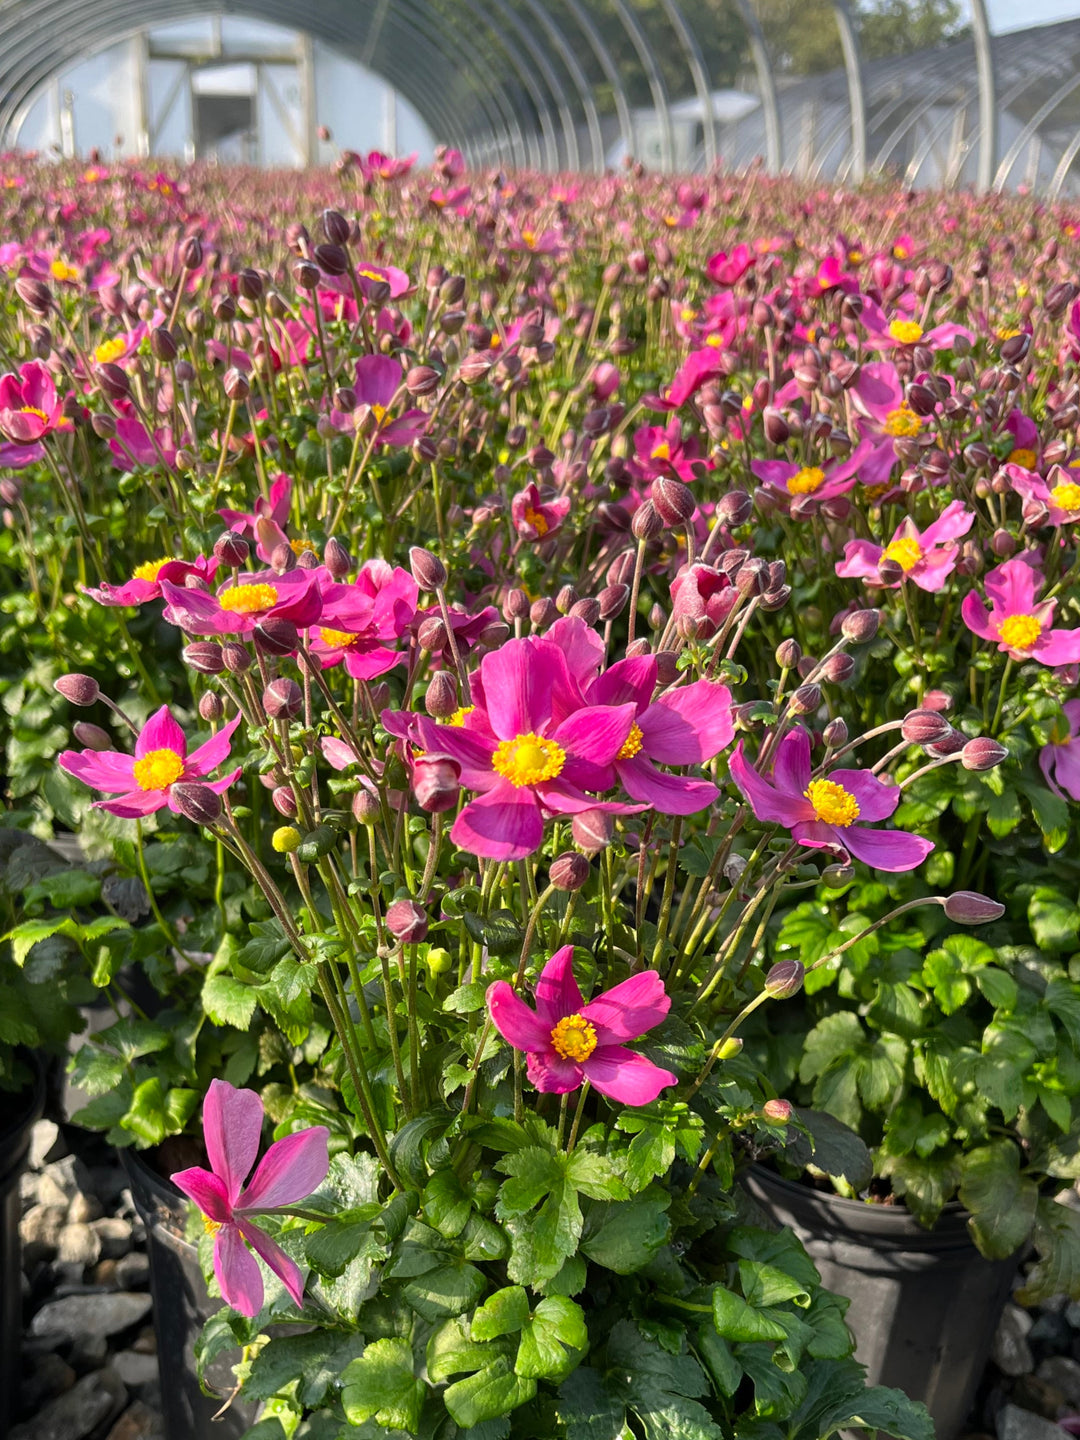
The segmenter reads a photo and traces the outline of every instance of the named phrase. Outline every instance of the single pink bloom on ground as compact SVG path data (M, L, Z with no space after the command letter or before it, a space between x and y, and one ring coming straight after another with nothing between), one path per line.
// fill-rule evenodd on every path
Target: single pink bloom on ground
M929 840L903 832L872 829L863 821L875 824L891 817L901 800L899 787L887 784L866 770L834 769L827 778L812 778L810 737L806 731L797 727L784 736L777 749L771 781L767 780L746 760L741 739L729 762L730 775L759 820L785 826L797 843L812 848L826 848L849 855L883 871L900 872L916 868L935 846Z
M844 549L844 558L835 565L837 575L846 578L862 578L882 586L878 568L882 558L896 562L904 573L901 580L890 582L886 588L896 588L906 580L910 580L921 589L932 593L940 591L956 565L960 548L956 540L969 532L975 516L964 509L962 501L953 501L931 525L921 532L910 517L903 520L889 543L884 548L862 539L848 541Z
M71 421L64 421L62 406L51 371L40 361L32 360L21 365L18 375L8 373L0 377L0 432L17 445L32 445L57 428L71 428Z
M1063 799L1067 796L1080 803L1080 699L1074 699L1064 703L1063 710L1069 728L1067 736L1061 740L1053 740L1040 750L1039 764L1048 786Z
M272 571L236 574L237 583L228 582L215 594L180 588L166 580L162 581L162 593L167 602L163 618L191 635L241 635L250 633L269 617L288 619L299 628L305 628L319 621L322 605L318 570L297 569L282 574Z
M249 1217L300 1202L320 1186L328 1173L328 1128L319 1125L287 1136L271 1144L246 1188L243 1183L257 1158L263 1121L263 1104L258 1094L215 1078L210 1084L203 1107L204 1138L211 1169L196 1167L172 1174L171 1181L201 1209L207 1230L214 1236L214 1269L223 1298L233 1309L251 1319L263 1307L264 1281L251 1247L283 1283L297 1306L302 1308L304 1283L296 1263Z
M986 576L985 589L991 607L988 613L975 590L970 592L962 601L961 614L965 623L974 634L997 643L997 648L1016 661L1034 659L1045 665L1056 667L1080 661L1080 629L1056 630L1052 628L1056 600L1036 601L1036 595L1045 582L1041 571L1022 556L1016 556L992 571Z
M487 989L487 1003L493 1024L507 1043L527 1054L526 1069L529 1078L540 1092L564 1094L579 1088L587 1080L599 1092L621 1104L646 1105L655 1100L663 1088L677 1083L677 1076L628 1048L626 1042L635 1040L662 1022L672 1004L656 971L649 969L627 979L586 1004L572 973L573 945L565 945L547 962L535 986L535 1011L526 1004L506 981L497 981Z
M93 805L121 818L139 818L166 807L179 814L171 793L173 784L199 782L222 795L241 774L240 766L219 780L209 780L211 772L227 760L231 752L230 740L242 717L238 715L188 756L186 735L167 707L163 705L144 725L136 740L135 753L89 750L61 752L57 762L62 770L94 789L118 795L116 799L97 801Z
M190 562L175 558L169 558L147 562L135 567L131 579L118 586L103 582L100 587L86 588L84 592L100 604L112 606L138 606L161 597L163 580L182 587L191 575L199 580L210 581L220 564L216 557L206 558L200 555Z
M517 534L523 539L529 541L541 541L558 530L570 509L571 502L569 497L560 497L542 502L540 491L534 482L530 482L525 488L513 497L511 504L511 518Z

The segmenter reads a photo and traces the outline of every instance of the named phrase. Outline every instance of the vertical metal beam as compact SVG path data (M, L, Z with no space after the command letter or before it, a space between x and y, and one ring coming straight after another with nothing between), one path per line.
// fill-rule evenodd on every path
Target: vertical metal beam
M867 130L865 97L860 49L856 30L847 0L832 0L840 39L848 85L852 152L851 177L854 183L862 182L866 174L867 152Z
M308 167L316 165L319 151L317 103L316 99L314 43L311 36L302 31L299 40L299 56L298 60L301 97L304 164Z
M144 158L151 154L153 126L152 127L149 75L149 48L147 31L143 30L132 38L132 60L135 72L134 79L134 93L136 112L135 124L136 132L133 138L135 153Z
M971 0L972 26L975 48L979 93L980 134L976 184L977 191L984 192L992 187L997 160L998 138L998 113L992 45L992 35L985 0Z
M660 0L678 37L686 58L694 87L703 111L702 116L705 166L710 170L716 163L716 137L715 120L710 81L695 35L683 16L676 0Z
M761 96L764 122L766 151L766 168L772 174L779 174L783 164L781 128L775 78L764 33L750 0L734 0L747 33Z

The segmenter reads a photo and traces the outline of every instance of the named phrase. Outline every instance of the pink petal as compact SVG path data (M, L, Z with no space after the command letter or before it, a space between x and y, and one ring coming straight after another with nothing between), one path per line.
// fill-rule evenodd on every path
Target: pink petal
M631 702L635 704L639 712L646 710L656 686L657 664L655 656L647 655L618 661L597 678L589 690L589 703L603 705L619 705Z
M999 566L986 577L985 589L995 611L1003 615L1028 614L1034 609L1036 592L1042 583L1042 575L1034 566L1018 556Z
M281 473L270 486L269 496L270 516L279 526L283 526L287 523L291 501L293 482L287 474Z
M545 1023L516 993L506 980L492 983L487 992L487 1004L492 1021L502 1038L515 1049L528 1052L546 1052L551 1046L551 1030L554 1024Z
M639 716L638 723L642 733L644 753L652 760L667 765L703 764L710 760L732 740L734 732L730 692L726 686L706 680L699 680L665 693Z
M661 1022L670 1010L671 1001L657 972L650 969L628 978L596 997L581 1009L580 1013L597 1027L600 1048L638 1038Z
M982 639L997 640L997 630L992 623L989 615L975 591L970 591L964 598L961 605L961 616L967 628Z
M166 621L194 635L239 633L247 617L224 612L215 598L203 592L179 588L167 581L161 581L161 591L167 603L163 613Z
M526 1070L528 1078L538 1091L545 1093L565 1094L580 1088L583 1080L582 1066L575 1062L561 1058L553 1049L543 1054L532 1052L527 1055Z
M499 780L491 765L496 743L468 728L437 724L426 716L416 716L415 721L418 741L426 757L433 759L448 758L460 766L462 783L466 788L486 790L508 786L508 782Z
M828 772L828 779L840 785L854 797L859 807L859 821L864 822L876 822L889 818L895 811L900 801L901 793L898 786L884 782L867 770L837 769Z
M298 1308L303 1308L304 1279L296 1263L259 1227L246 1220L238 1222L238 1228L242 1237L261 1257L270 1269L283 1283Z
M60 768L94 789L106 792L126 792L131 790L135 783L133 774L134 758L121 752L97 751L87 749L79 752L63 751L56 760Z
M255 1161L258 1152L264 1113L261 1099L255 1091L235 1088L227 1082L216 1078L211 1081L204 1103L203 1118L204 1141L213 1171L224 1180L231 1205L235 1205L242 1186Z
M785 735L778 746L773 771L773 779L778 789L798 797L804 796L811 780L811 748L808 732L797 726Z
M174 752L182 759L186 758L187 744L183 730L171 714L167 706L163 705L144 725L136 741L135 750L136 760L151 752L162 749L167 749Z
M552 692L558 680L570 681L562 651L553 645L521 639L507 641L500 649L484 656L481 668L490 724L494 733L502 739L511 739L526 733L543 734L552 716Z
M550 1046L550 1031L562 1018L580 1012L584 1004L584 999L574 977L572 965L573 946L569 944L560 948L546 963L535 985L535 1000L537 1013L547 1028L548 1038L546 1043Z
M226 1224L216 1235L214 1245L214 1269L222 1295L228 1305L250 1319L257 1314L263 1305L264 1287L258 1263L245 1246L238 1225Z
M852 856L877 869L895 873L915 869L935 847L930 840L898 830L885 831L853 826L848 830L837 833Z
M844 558L835 564L836 574L842 578L878 579L878 565L884 549L866 540L856 539L846 542L844 549Z
M225 1183L221 1177L201 1167L193 1167L184 1171L173 1173L170 1177L173 1184L192 1200L206 1217L219 1223L231 1221L232 1211Z
M711 782L667 774L658 770L643 753L630 759L617 762L616 771L626 791L633 799L647 803L662 814L685 815L697 813L714 803L720 792Z
M577 711L559 725L553 736L574 760L598 767L606 767L612 763L629 736L636 713L636 706L631 703L618 706L590 706ZM570 783L583 783L575 780Z
M472 801L461 811L450 832L453 843L477 856L499 860L525 859L539 847L543 839L543 824L537 799L528 787L515 788L506 781Z
M662 1069L644 1056L618 1045L599 1048L583 1064L582 1068L586 1077L599 1092L620 1103L639 1106L651 1103L665 1087L676 1084L678 1077L673 1073Z
M386 673L405 661L406 657L405 653L380 646L373 646L369 649L358 647L345 652L345 670L352 678L364 680L372 679Z
M146 791L139 789L119 796L113 800L93 801L93 808L100 808L119 818L140 818L153 813L162 808L168 803L170 793L166 790L150 790Z
M329 1130L322 1126L316 1126L286 1136L271 1145L258 1166L250 1182L240 1195L237 1207L246 1211L266 1209L293 1204L309 1196L326 1178L329 1163L328 1150Z
M1074 663L1080 659L1080 629L1067 630L1059 629L1042 634L1032 653L1035 659L1046 665L1056 666Z
M741 739L729 761L730 776L751 807L756 819L779 823L789 828L796 822L813 818L815 813L809 801L778 789L760 776L744 757L743 744Z
M922 536L923 543L928 547L945 543L959 538L967 534L974 522L974 513L967 510L962 501L953 500L942 512L938 518L927 527Z
M207 775L228 758L231 750L230 741L242 717L238 714L188 757L185 769L185 778L201 777Z

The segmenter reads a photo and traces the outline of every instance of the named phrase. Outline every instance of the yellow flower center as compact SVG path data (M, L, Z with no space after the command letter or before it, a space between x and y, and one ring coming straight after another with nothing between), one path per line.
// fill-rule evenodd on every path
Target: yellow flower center
M517 788L541 783L557 777L564 767L566 758L564 749L555 741L529 732L500 742L492 757L492 768Z
M909 437L917 435L921 431L922 421L906 403L902 403L900 408L890 411L884 423L884 432L892 436L899 437Z
M1037 463L1036 453L1032 449L1020 447L1012 450L1007 458L1007 463L1012 463L1029 470L1034 469Z
M212 1237L217 1235L222 1228L222 1222L215 1221L204 1215L203 1221L205 1232Z
M145 756L135 761L133 769L135 780L141 790L150 791L165 789L181 778L184 768L184 759L172 749L163 748L148 752Z
M358 272L361 277L379 283L386 283L383 275L371 269L362 269Z
M499 349L503 343L502 336L496 332L492 334L489 348L493 350Z
M102 343L96 347L93 353L96 361L101 364L115 362L123 355L127 347L125 339L117 337Z
M580 1014L574 1014L565 1017L558 1022L551 1032L551 1044L561 1058L577 1062L585 1061L596 1048L598 1042L595 1027Z
M707 347L716 349L722 347L723 341L722 336L714 332L710 334L706 337L704 342Z
M164 557L154 561L145 562L134 568L132 578L152 583L156 582L161 569L176 557Z
M304 553L318 554L318 550L315 544L309 539L295 539L289 541L290 547L294 553L299 556Z
M521 238L524 244L530 249L534 248L537 238L535 232L528 230L521 231Z
M818 467L804 467L786 481L786 487L790 495L797 495L815 493L825 481L824 471Z
M670 461L671 455L670 446L666 440L657 444L650 452L650 458L655 460Z
M335 648L346 648L355 642L358 637L355 633L322 627L320 627L320 639L328 645Z
M1042 631L1042 624L1035 616L1026 614L1009 615L999 626L999 636L1003 643L1012 649L1021 650L1030 649L1038 640Z
M690 307L684 307L680 313L680 318L684 323L688 323L696 318L697 311Z
M384 406L377 404L372 404L369 408L371 414L374 418L378 427L381 427L387 412Z
M633 723L627 738L615 759L623 760L632 758L640 752L643 746L643 734L637 723Z
M1022 332L1017 328L1009 328L999 328L996 333L999 340L1004 341L1013 338Z
M22 406L18 413L33 415L39 418L43 421L47 423L49 417L39 408L31 406Z
M78 271L64 261L57 259L50 263L50 273L55 280L72 282L78 280Z
M848 252L848 263L855 265L862 263L864 256L863 252L857 249L853 249Z
M524 514L525 521L532 526L540 537L546 536L550 527L546 519L540 511L532 507L526 507Z
M457 728L463 727L466 719L477 708L473 705L459 707L451 715L437 722Z
M1050 497L1057 506L1063 510L1074 511L1080 510L1080 484L1072 482L1057 485L1050 490Z
M884 550L885 557L896 562L906 572L910 571L922 557L921 547L915 539L905 536L893 540Z
M859 816L860 808L854 796L838 783L823 779L812 780L804 796L810 801L819 820L831 825L843 828L850 826Z
M889 332L892 338L902 344L911 345L916 343L922 338L923 332L922 328L917 322L909 320L895 320L889 324Z
M278 592L274 586L262 583L251 583L232 587L219 597L220 606L226 611L245 614L250 614L270 609L277 602Z

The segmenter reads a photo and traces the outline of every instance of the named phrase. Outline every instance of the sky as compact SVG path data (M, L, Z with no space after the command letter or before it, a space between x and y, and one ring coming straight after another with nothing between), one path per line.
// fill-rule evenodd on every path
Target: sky
M1080 18L1080 0L987 0L991 24L995 33L1002 33L1010 30L1028 27L1067 18Z

